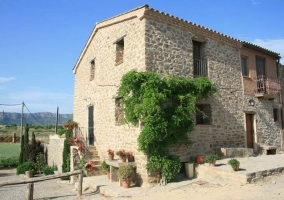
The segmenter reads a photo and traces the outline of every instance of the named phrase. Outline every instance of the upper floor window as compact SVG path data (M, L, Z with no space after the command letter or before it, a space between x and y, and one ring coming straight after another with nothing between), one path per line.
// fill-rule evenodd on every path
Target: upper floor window
M207 61L206 59L202 58L202 42L192 41L193 45L193 73L194 77L207 76L208 76Z
M242 57L241 59L242 73L243 76L249 76L249 72L247 64L247 58Z
M197 109L196 114L196 124L199 125L197 124L206 125L210 125L211 123L211 108L210 104L198 104L200 105L196 105Z
M264 77L265 73L265 59L261 57L256 56L256 69L257 75L263 75Z
M90 80L91 82L94 78L95 74L95 62L94 58L91 62L90 73Z
M116 99L115 97L115 123L118 124L122 124L124 120L124 108L122 103L121 102L121 97L117 97Z
M116 46L116 56L115 65L119 65L119 64L123 63L124 51L124 37L126 36L123 36L123 37L119 39L115 42Z

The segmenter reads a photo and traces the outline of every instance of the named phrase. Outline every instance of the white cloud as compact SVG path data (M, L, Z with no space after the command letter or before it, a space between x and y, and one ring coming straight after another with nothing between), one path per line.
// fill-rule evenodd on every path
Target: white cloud
M284 60L284 39L265 39L267 40L260 39L256 39L250 42L252 42L252 43L260 46L269 50L273 51L277 53L280 53L280 55Z
M6 82L16 79L13 77L0 77L0 83L2 82Z
M256 5L261 4L261 1L259 0L251 0L252 5Z

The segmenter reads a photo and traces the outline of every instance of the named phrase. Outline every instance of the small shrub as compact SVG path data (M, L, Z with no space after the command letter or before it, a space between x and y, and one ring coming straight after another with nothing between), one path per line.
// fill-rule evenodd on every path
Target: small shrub
M46 165L45 160L45 155L42 153L41 153L37 155L36 158L36 164L35 162L36 169L39 174L41 174L42 171L43 173L43 169Z
M66 133L68 131L64 129L58 129L57 134L61 136L62 135Z
M36 168L35 163L31 162L25 162L23 163L17 167L16 172L17 176L19 174L25 174L26 171L32 170L33 172L33 174L35 174Z
M230 167L232 167L234 171L237 171L240 164L240 161L234 158L230 159L228 162L228 164L232 166Z
M104 161L106 160L104 160L101 165L102 170L105 172L110 172L110 165L109 165Z
M17 158L8 158L4 159L0 159L0 166L7 167L14 167L18 166L19 162Z
M219 158L219 156L214 154L210 154L212 155L206 155L204 161L207 163L212 163L215 161L213 160L218 160Z
M130 166L123 166L118 169L117 174L120 179L124 179L131 178L134 176L134 171L132 167Z
M54 171L57 171L57 166L51 166L45 165L42 170L43 174L46 175L50 175L54 174Z

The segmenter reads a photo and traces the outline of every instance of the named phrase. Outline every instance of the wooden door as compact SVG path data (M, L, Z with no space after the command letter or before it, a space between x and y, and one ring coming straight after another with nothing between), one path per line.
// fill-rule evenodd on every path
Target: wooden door
M247 143L247 148L253 148L253 138L254 134L253 123L253 115L251 114L246 114L246 127Z
M88 139L89 145L93 146L94 144L94 119L93 115L94 117L93 111L94 113L94 106L89 106L88 109Z

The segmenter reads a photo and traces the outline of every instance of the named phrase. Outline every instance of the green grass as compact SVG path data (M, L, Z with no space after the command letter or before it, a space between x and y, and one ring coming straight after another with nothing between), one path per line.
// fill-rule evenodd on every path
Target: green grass
M0 143L0 166L9 167L13 166L17 166L18 164L20 152L20 143Z

